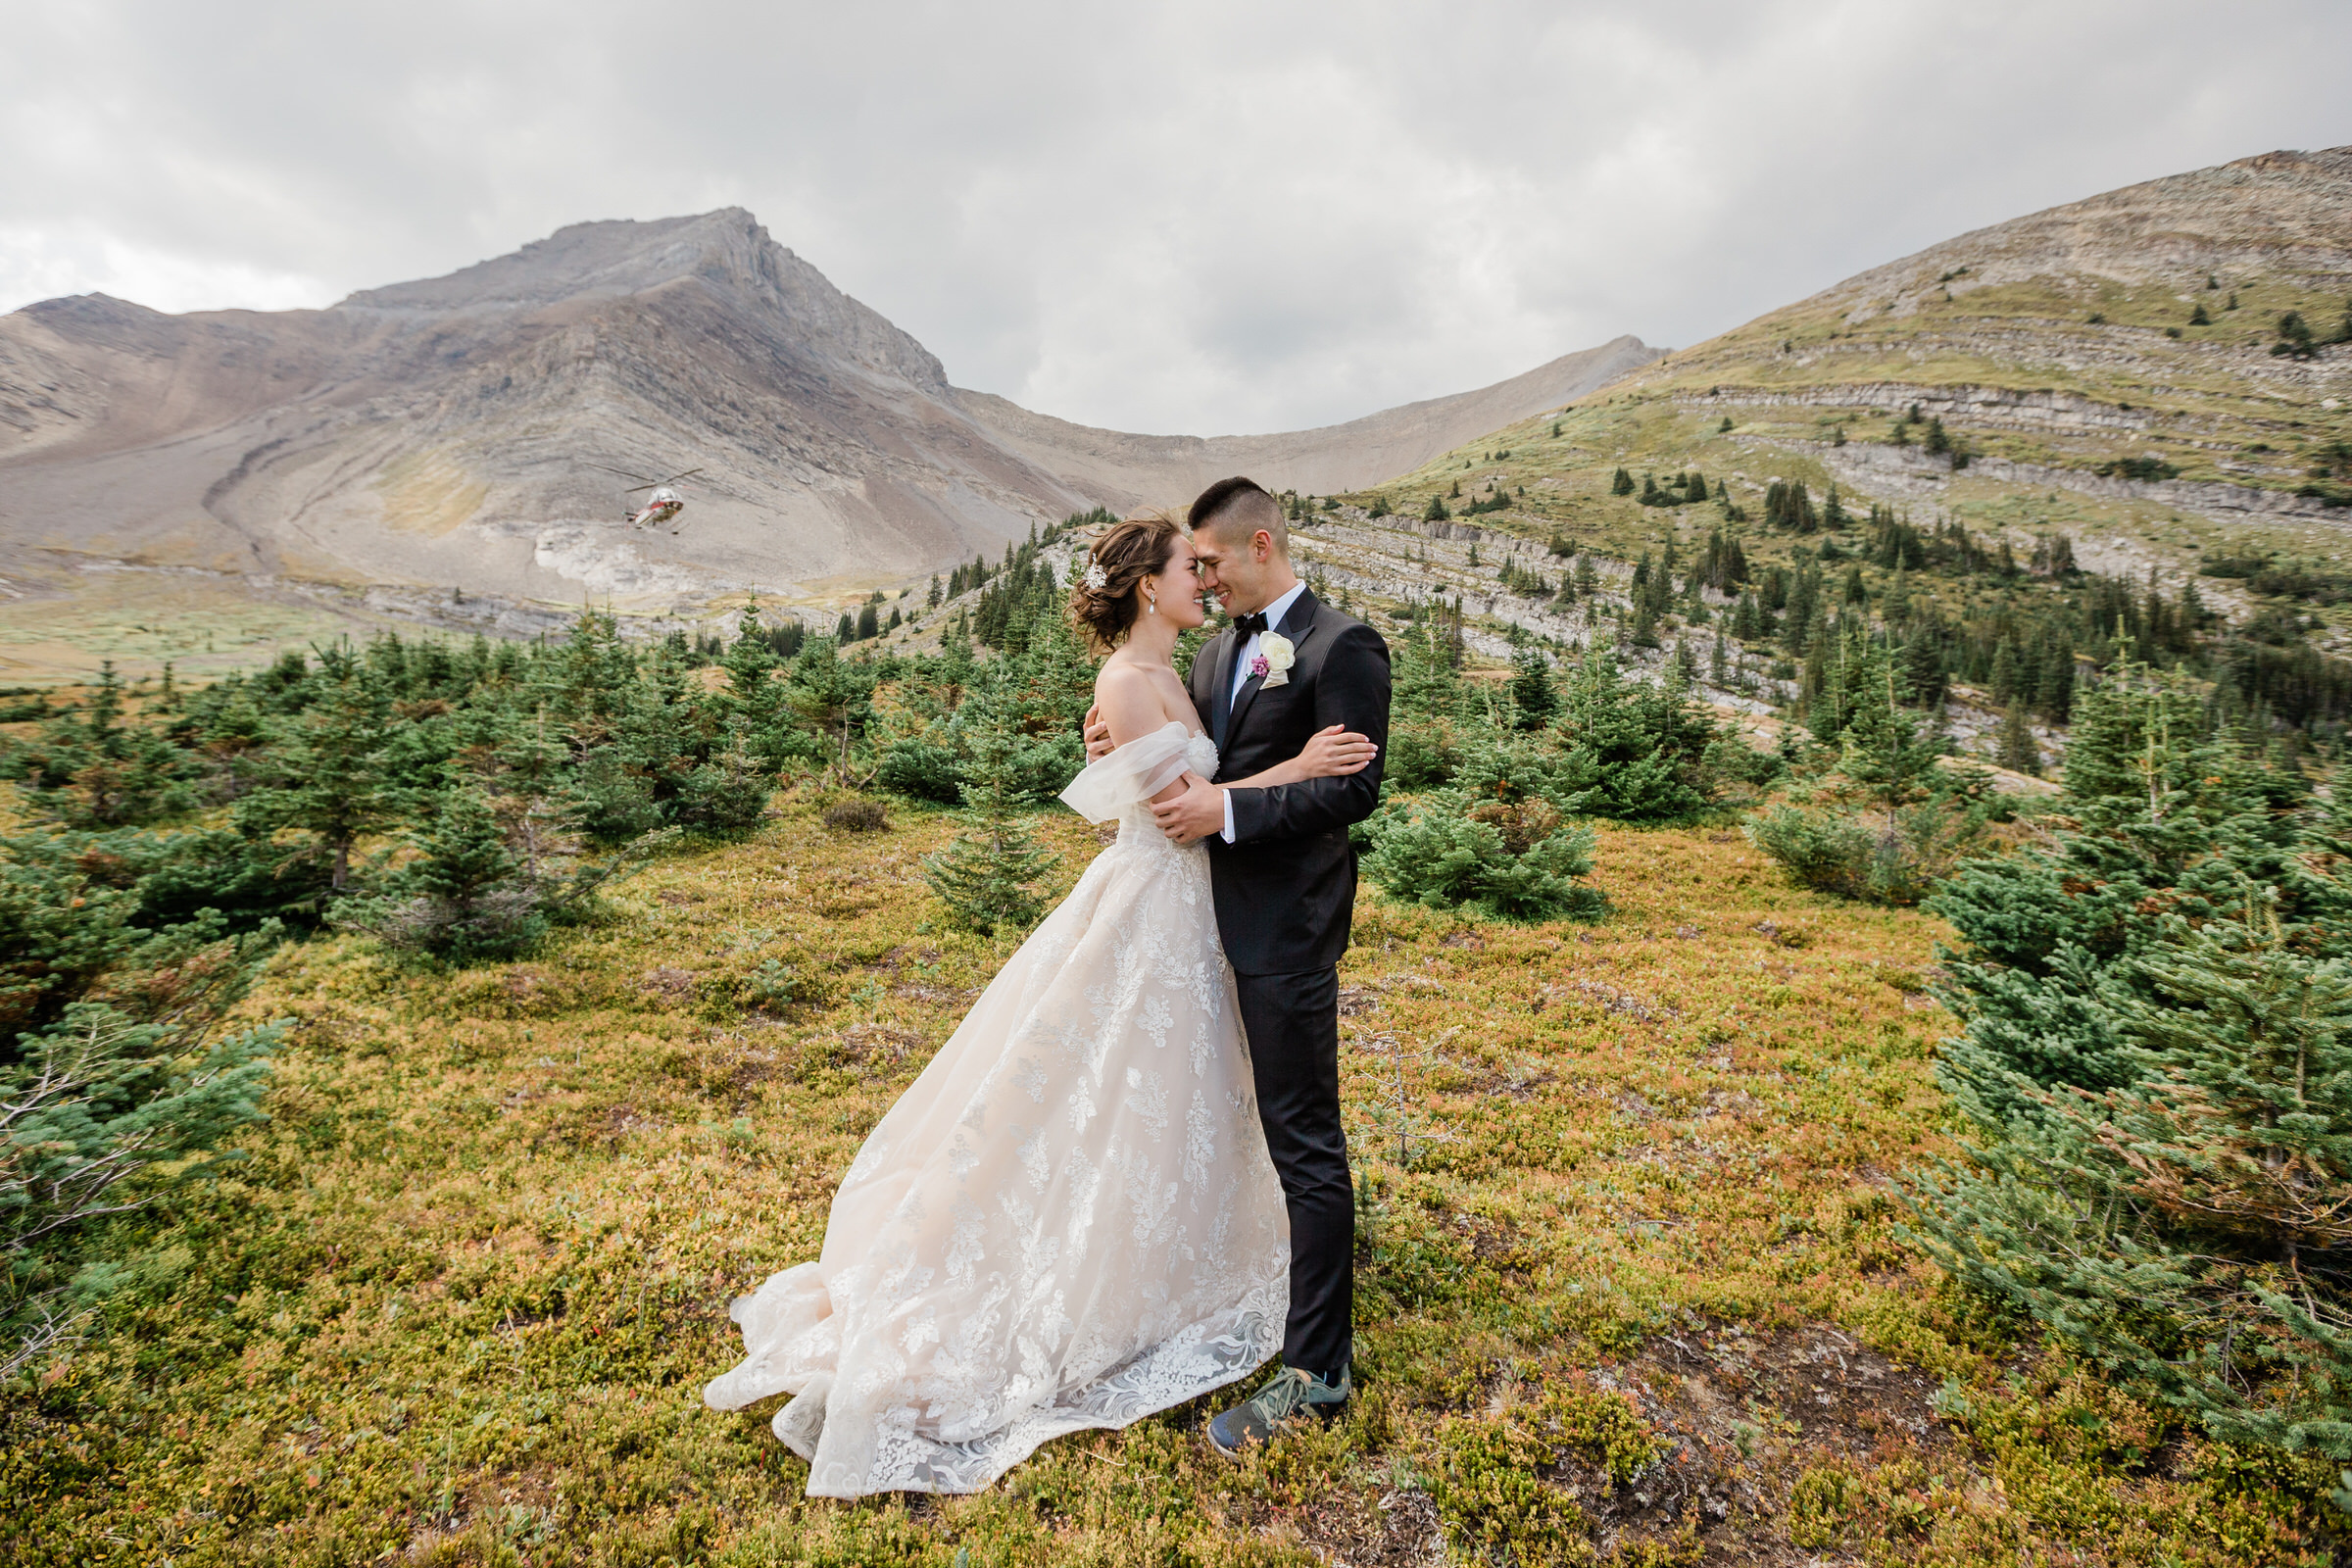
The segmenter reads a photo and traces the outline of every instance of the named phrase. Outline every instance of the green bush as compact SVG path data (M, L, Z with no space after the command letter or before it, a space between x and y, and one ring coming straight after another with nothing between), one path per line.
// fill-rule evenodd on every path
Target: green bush
M1807 886L1848 898L1888 905L1916 905L1981 837L1987 812L1983 772L1942 766L1946 745L1904 701L1909 694L1895 651L1858 638L1849 642L1839 662L1844 673L1817 702L1817 710L1836 704L1836 713L1815 712L1815 728L1835 734L1839 750L1832 772L1811 787L1814 805L1783 805L1758 813L1744 825L1749 840Z
M958 804L961 799L961 760L956 752L947 746L922 737L911 737L894 742L884 754L877 767L875 782L880 788L906 797L949 805Z
M1440 1432L1440 1465L1429 1486L1451 1542L1473 1549L1481 1560L1504 1561L1532 1568L1565 1568L1596 1560L1590 1539L1593 1523L1568 1492L1541 1478L1555 1456L1553 1446L1498 1419L1451 1418Z
M1758 813L1743 825L1747 839L1807 887L1859 901L1891 906L1917 905L1977 839L1981 825L1966 808L1930 801L1886 815L1782 805Z
M594 843L608 847L625 843L662 825L663 818L648 779L630 770L619 754L608 751L589 755L581 763L567 792L580 829Z
M1362 828L1364 873L1393 897L1436 908L1474 906L1509 920L1595 919L1606 910L1606 900L1598 891L1576 882L1591 871L1594 839L1591 827L1570 824L1551 804L1539 798L1509 803L1449 791L1385 805Z
M731 837L751 830L761 820L773 789L771 778L760 771L748 752L738 748L721 752L682 776L670 818L677 826L714 837Z
M1383 760L1383 790L1410 793L1442 786L1450 780L1455 760L1449 738L1440 726L1416 725L1392 729L1387 754Z

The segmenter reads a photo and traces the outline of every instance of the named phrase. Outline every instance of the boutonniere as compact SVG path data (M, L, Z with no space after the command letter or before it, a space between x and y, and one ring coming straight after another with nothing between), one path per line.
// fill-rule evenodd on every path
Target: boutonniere
M1269 688L1287 684L1289 670L1295 662L1295 646L1286 638L1277 633L1267 632L1260 636L1260 652L1252 664L1252 673L1263 677L1264 687Z

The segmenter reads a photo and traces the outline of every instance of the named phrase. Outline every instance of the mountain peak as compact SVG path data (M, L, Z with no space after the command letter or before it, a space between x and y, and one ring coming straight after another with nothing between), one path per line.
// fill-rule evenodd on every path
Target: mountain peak
M935 393L947 390L945 369L927 350L877 313L839 290L812 266L774 241L753 214L737 206L703 214L651 220L601 220L568 225L513 252L438 277L356 292L333 309L402 316L477 316L540 310L570 301L626 298L684 282L696 283L735 310L785 328L780 340Z
M571 223L515 251L436 277L354 292L337 309L443 314L540 308L568 299L636 293L686 277L743 271L742 264L772 242L752 214L738 207L704 214L645 221L621 220Z
M2316 173L2329 175L2339 179L2352 177L2352 145L2314 151L2278 150L2233 161L2225 167L2266 173Z

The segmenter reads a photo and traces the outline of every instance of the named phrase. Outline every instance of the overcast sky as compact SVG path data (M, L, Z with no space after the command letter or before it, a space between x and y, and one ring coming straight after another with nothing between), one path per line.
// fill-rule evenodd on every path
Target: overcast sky
M585 219L663 217L740 204L833 280L923 340L957 381L1067 418L1136 430L1209 433L1300 427L1488 383L1624 332L1679 347L1953 233L2123 184L2272 149L2352 144L2352 3L1684 3L936 5L470 0L362 4L0 0L12 82L0 113L0 308L96 288L165 310L324 305L354 289L445 272Z

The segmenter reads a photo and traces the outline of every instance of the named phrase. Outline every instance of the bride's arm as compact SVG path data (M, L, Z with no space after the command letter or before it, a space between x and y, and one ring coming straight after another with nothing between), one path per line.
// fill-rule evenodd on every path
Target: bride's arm
M1227 781L1230 788L1260 788L1302 782L1314 778L1354 774L1370 764L1378 755L1379 747L1362 734L1348 731L1344 725L1334 724L1312 735L1299 756L1240 780Z

